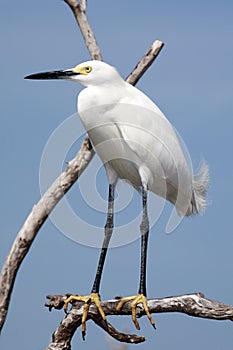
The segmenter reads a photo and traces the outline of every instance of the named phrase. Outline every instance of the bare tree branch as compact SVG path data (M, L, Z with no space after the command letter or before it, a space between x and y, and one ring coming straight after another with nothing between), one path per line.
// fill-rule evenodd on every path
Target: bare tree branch
M86 14L86 0L80 0L79 2L75 0L64 0L69 6L73 13L78 24L86 45L92 59L95 60L102 60L102 56L98 45L96 40L92 29L88 21Z
M127 82L133 85L136 85L138 81L148 68L154 61L156 57L157 57L164 45L164 43L158 40L157 40L152 43L152 44L141 60L138 63L126 80Z
M186 314L190 316L219 320L229 320L233 321L233 307L222 303L205 298L202 293L196 293L184 295L148 300L148 306L151 313L177 312ZM75 331L81 324L81 320L83 312L83 303L81 302L73 301L73 305L69 313L64 317L56 331L54 332L52 340L46 350L58 350L62 349L69 350L71 349L71 340ZM118 332L111 324L102 320L95 305L92 304L89 310L88 319L91 319L106 332L120 342L133 343L139 343L144 341L145 337L132 334L126 334ZM116 308L119 300L115 299L101 302L101 305L106 316L111 315L130 315L131 311L130 302L126 303L123 308L119 313L116 313ZM63 307L64 301L68 295L58 295L52 296L50 295L46 297L50 300L45 306L49 307L50 312L52 308L59 309ZM140 318L146 314L144 309L140 304L137 308L137 317Z
M86 137L78 153L74 159L69 162L67 167L62 174L58 177L32 210L18 234L6 259L0 275L0 330L2 329L7 313L11 294L17 272L33 241L42 225L45 221L50 213L59 201L71 187L86 167L94 155L94 152L87 136Z
M100 317L96 315L94 317L90 316L90 317L95 323L97 325L110 335L110 336L116 340L121 342L135 344L140 343L145 341L145 337L134 334L122 333L115 329L112 325L112 324L106 321L105 321Z

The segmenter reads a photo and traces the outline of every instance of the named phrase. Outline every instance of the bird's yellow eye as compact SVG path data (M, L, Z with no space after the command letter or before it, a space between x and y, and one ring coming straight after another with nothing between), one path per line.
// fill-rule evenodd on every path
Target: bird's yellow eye
M90 66L86 66L85 68L85 72L88 73L90 73L92 71L92 67Z

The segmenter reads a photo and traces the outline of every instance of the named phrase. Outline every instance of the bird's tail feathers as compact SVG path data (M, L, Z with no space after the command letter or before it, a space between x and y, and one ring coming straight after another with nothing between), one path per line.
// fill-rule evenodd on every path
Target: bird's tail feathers
M187 214L186 215L198 214L202 214L205 210L208 204L206 197L207 192L209 185L210 178L209 173L209 168L205 161L202 161L199 167L199 168L198 172L194 175L193 184L193 191L191 203L191 207Z

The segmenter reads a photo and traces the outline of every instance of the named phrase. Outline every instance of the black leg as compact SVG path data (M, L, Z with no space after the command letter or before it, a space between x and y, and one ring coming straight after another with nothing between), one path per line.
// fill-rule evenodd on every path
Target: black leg
M142 304L144 308L146 314L152 326L155 328L155 323L151 315L147 304L146 293L146 273L147 251L149 231L149 223L147 209L147 188L146 186L142 188L142 198L143 208L142 219L140 227L141 233L141 261L140 278L140 282L138 295L122 298L118 304L116 310L117 312L121 310L123 306L126 302L132 301L131 305L132 311L132 319L136 327L139 331L140 327L136 317L137 316L137 312L136 308L138 304Z
M112 235L113 229L114 202L114 193L115 185L109 185L108 208L107 220L105 227L105 235L102 247L98 265L96 274L92 289L91 294L87 296L71 295L65 300L64 305L64 310L66 311L69 303L73 300L75 300L84 302L84 309L82 317L82 334L83 340L85 340L86 330L86 322L88 315L89 308L91 303L95 304L98 310L100 315L105 322L106 318L103 310L101 306L100 298L99 293L101 277L106 256L110 240Z
M147 253L148 240L149 232L149 223L147 209L147 189L144 187L142 187L142 198L143 210L142 219L140 227L141 233L141 262L140 279L139 294L144 294L142 295L146 296L146 273Z
M106 256L108 247L112 235L114 224L113 226L114 206L114 193L115 185L110 184L109 186L108 207L107 219L105 227L105 235L102 247L98 265L96 274L92 289L92 293L99 293L101 277Z

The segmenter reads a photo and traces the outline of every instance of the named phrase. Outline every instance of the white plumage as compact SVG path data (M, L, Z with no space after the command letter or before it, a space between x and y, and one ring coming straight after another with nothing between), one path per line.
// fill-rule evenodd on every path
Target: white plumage
M206 194L209 180L208 167L204 162L198 174L193 175L183 151L176 131L157 106L145 95L141 91L125 82L120 76L114 67L99 61L88 61L68 70L40 73L31 75L25 78L32 79L67 79L76 81L87 87L78 95L78 111L83 124L88 133L93 146L105 166L109 182L108 210L105 228L105 234L98 265L96 275L90 295L86 296L72 295L66 299L64 307L66 311L69 302L73 300L83 301L86 305L82 320L82 333L84 339L86 330L87 311L91 302L95 303L102 318L106 319L101 306L99 292L102 273L108 247L113 231L114 203L114 192L116 183L119 178L126 180L136 189L142 192L142 219L140 227L141 235L141 264L139 289L137 295L123 298L119 301L116 311L120 311L125 302L132 301L132 318L136 328L140 329L136 316L136 306L142 303L151 324L155 328L155 324L148 310L146 295L146 271L147 249L149 233L149 222L147 208L147 191L149 190L173 203L179 215L189 215L202 212L206 205Z
M99 61L89 61L79 65L74 69L78 70L84 67L92 67L91 72L86 75L79 75L71 77L87 87L78 95L78 111L83 124L89 135L94 148L104 164L109 178L109 182L113 183L119 178L124 179L132 184L139 191L143 183L148 189L158 195L167 199L175 205L179 215L189 215L202 212L206 205L206 192L209 180L208 167L204 162L197 175L193 175L183 151L178 137L173 127L160 110L145 94L122 79L114 67Z

